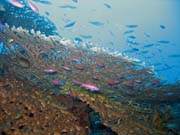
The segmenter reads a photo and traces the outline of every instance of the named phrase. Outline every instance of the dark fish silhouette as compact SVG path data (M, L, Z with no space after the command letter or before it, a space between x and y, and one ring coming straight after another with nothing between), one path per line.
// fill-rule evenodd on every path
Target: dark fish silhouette
M111 8L111 5L107 3L104 3L104 6L108 8Z
M137 37L133 36L128 36L128 38L135 39Z
M131 28L137 28L139 26L134 24L133 24L131 25L126 25L126 27Z
M126 31L123 33L124 35L129 34L134 32L134 30L129 30L127 31Z
M166 40L161 40L156 42L164 44L167 44L171 42Z
M53 4L49 1L45 0L33 0L34 2L38 2L45 5L50 5Z
M87 39L91 39L93 37L90 35L80 35L82 38Z
M180 54L174 54L172 55L168 55L168 57L177 58L179 58L180 56Z
M74 21L72 22L71 22L65 25L64 27L66 28L73 27L74 26L76 22Z
M64 5L62 6L58 6L59 8L70 9L76 9L77 7L69 5Z
M105 24L103 22L95 21L90 21L89 23L96 26L103 26Z
M154 44L148 44L146 45L142 46L145 48L147 48L152 47Z
M163 29L167 28L163 25L160 25L161 30L162 29Z
M82 39L78 37L75 37L74 39L75 41L82 42Z

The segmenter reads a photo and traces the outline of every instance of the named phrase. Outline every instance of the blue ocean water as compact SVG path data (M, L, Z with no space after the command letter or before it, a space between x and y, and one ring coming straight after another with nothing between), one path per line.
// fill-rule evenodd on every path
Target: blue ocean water
M44 16L44 20L49 20L47 24L53 23L61 37L74 41L81 46L83 43L92 44L97 47L106 49L113 53L120 53L122 56L132 58L138 59L148 67L151 66L159 77L167 83L174 83L180 79L180 41L179 34L180 36L180 8L180 0L153 0L149 1L139 0L134 1L128 0L124 1L116 0L81 0L77 1L69 0L51 0L31 0L32 3L37 6L39 13L33 13L30 18L38 23L37 24L36 28L41 30L43 18L36 21L37 15ZM26 6L23 8L25 13L30 15L33 11ZM3 7L8 1L2 0L0 10L5 10ZM15 16L28 19L19 13L14 12ZM21 0L20 3L27 5L28 0ZM10 8L13 8L19 10L16 6Z

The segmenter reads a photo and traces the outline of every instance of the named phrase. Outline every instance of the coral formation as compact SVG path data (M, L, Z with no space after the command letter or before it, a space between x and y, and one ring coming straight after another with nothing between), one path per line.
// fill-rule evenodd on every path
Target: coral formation
M165 105L167 102L174 103L180 101L179 95L179 85L165 85L161 84L161 80L155 76L151 68L146 68L139 65L132 61L119 57L113 56L104 52L91 50L86 48L77 48L75 44L70 42L65 41L59 37L55 36L51 36L47 37L39 32L27 31L21 28L9 28L7 24L6 27L0 34L0 39L3 43L3 48L0 57L0 65L1 75L7 76L26 81L33 86L39 87L45 92L49 92L61 99L58 100L63 101L62 93L68 95L75 100L80 100L96 111L89 114L89 118L95 123L88 125L92 128L97 128L100 122L101 127L107 126L119 135L130 134L137 135L141 134L148 135L156 134L161 135L165 135L167 131L164 125L171 119L171 111L165 111L169 107ZM56 101L51 102L51 95L50 98L43 99L48 103L42 102L42 106L46 107L46 106L54 108L55 114L62 111L63 112L62 116L67 117L76 125L72 115L76 113L77 106L73 107L74 112L69 113L61 107L57 106ZM24 115L19 112L13 115L14 120L20 120L25 117ZM78 116L81 119L87 119L87 114L83 113ZM56 80L62 81L61 85L54 85L55 81ZM9 86L7 87L12 87L10 84L2 83L0 87ZM166 106L163 110L159 110L159 105L163 104ZM87 122L88 121L79 121L83 126L87 126ZM34 97L38 104L41 104L39 100L40 97ZM98 90L94 91L89 88L95 88L95 85ZM28 101L31 102L33 98L33 94L31 94L31 99ZM91 134L96 131L91 130ZM82 86L88 86L88 89ZM92 118L90 115L96 115ZM30 116L34 115L33 111ZM4 102L8 102L6 98ZM35 95L38 92L34 91ZM67 103L61 103L67 105ZM40 123L42 126L44 123ZM73 129L78 127L72 127ZM136 67L141 67L140 69ZM168 94L170 92L173 94Z

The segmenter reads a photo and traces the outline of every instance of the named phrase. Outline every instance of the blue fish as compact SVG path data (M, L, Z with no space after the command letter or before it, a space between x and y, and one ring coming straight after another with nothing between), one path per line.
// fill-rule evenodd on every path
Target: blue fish
M161 40L156 42L166 44L170 43L170 41L165 40Z
M128 38L135 39L137 37L133 36L128 36Z
M163 29L167 28L163 25L160 25L161 30L162 29Z
M179 58L180 56L180 54L174 54L172 55L168 55L168 57L177 58Z
M72 0L73 2L78 3L78 0Z
M3 42L0 42L0 54L2 54L4 47Z
M66 28L73 27L74 26L76 22L74 21L72 22L71 22L65 25L64 27Z
M39 2L39 3L47 5L51 5L52 3L50 1L44 0L32 0L35 2Z
M108 8L112 8L110 7L112 6L106 3L104 3L104 6Z
M127 40L127 43L133 45L139 45L139 43L133 40Z
M74 40L78 42L82 42L82 39L78 37L75 37Z
M65 5L61 6L58 6L59 8L63 8L66 9L64 8L69 9L76 9L77 7L69 5Z
M46 11L45 10L45 13L48 17L50 14L50 13Z
M109 45L113 45L115 44L111 41L107 43L111 44Z
M152 47L154 44L146 44L148 45L144 45L144 48Z
M87 39L91 39L93 37L90 35L80 35L82 38Z
M5 29L5 25L1 23L1 20L0 23L0 32L1 32Z
M149 38L151 37L150 34L149 34L145 32L144 31L144 35Z
M90 21L89 23L96 26L103 26L105 24L103 22L95 21Z
M137 51L139 51L139 49L137 48L132 48L132 50L136 52Z
M129 50L125 50L124 53L133 53L139 51L139 49L137 48L133 48Z
M134 32L134 30L129 30L127 31L126 31L123 33L124 35L129 34Z
M137 28L139 26L134 24L133 24L131 25L126 25L126 27L131 28Z
M118 50L114 48L109 48L107 49L111 52L116 52Z
M142 54L145 54L149 52L146 50L144 51L139 52Z
M68 23L73 22L69 19L63 18L62 20L66 23Z

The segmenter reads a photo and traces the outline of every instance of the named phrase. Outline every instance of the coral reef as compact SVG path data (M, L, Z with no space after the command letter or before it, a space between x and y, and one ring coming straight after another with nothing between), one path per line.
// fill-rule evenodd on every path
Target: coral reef
M151 68L146 68L126 59L120 57L116 57L101 51L95 51L85 48L77 48L75 44L56 36L51 36L47 37L39 32L29 31L19 28L9 28L7 24L6 27L0 34L0 39L3 43L0 58L0 74L5 77L7 76L21 80L26 81L33 86L42 89L42 94L48 92L56 96L55 97L60 98L58 101L63 103L68 109L69 102L65 103L62 94L69 95L72 99L83 102L85 104L91 107L95 112L89 113L88 117L92 123L88 125L86 121L80 121L83 126L88 126L95 129L91 129L91 134L99 130L98 127L101 128L108 127L107 132L112 129L115 132L120 135L128 134L129 135L137 135L141 134L146 135L151 135L155 134L160 135L164 135L168 132L172 132L167 130L164 125L172 118L172 113L166 104L169 103L176 103L180 101L179 95L179 85L163 85L160 79L155 76ZM70 118L74 124L71 126L73 127L76 123L69 113L61 107L57 106L57 102L48 98L46 101L50 103L43 106L54 107L55 111L64 111L64 115ZM17 114L13 114L14 118L18 120L22 118L22 114L20 112ZM70 114L75 115L78 108L75 104ZM86 114L83 113L78 116L79 120L82 118L87 118ZM2 87L6 86L11 87L11 84L1 83ZM159 106L163 104L165 106L161 111ZM37 103L40 104L39 97L36 97ZM30 102L33 98L26 100ZM92 90L96 87L96 91Z
M44 92L37 88L27 84L27 82L19 81L15 79L11 78L0 78L0 104L1 102L0 111L0 134L14 134L23 135L27 134L30 135L36 134L41 135L47 134L60 135L65 134L72 135L76 134L77 135L83 135L90 134L90 132L98 133L99 129L101 131L100 133L115 135L117 134L111 130L111 129L105 126L101 122L98 126L89 126L96 122L93 118L97 113L91 108L86 104L82 102L67 95L54 96L51 92Z

